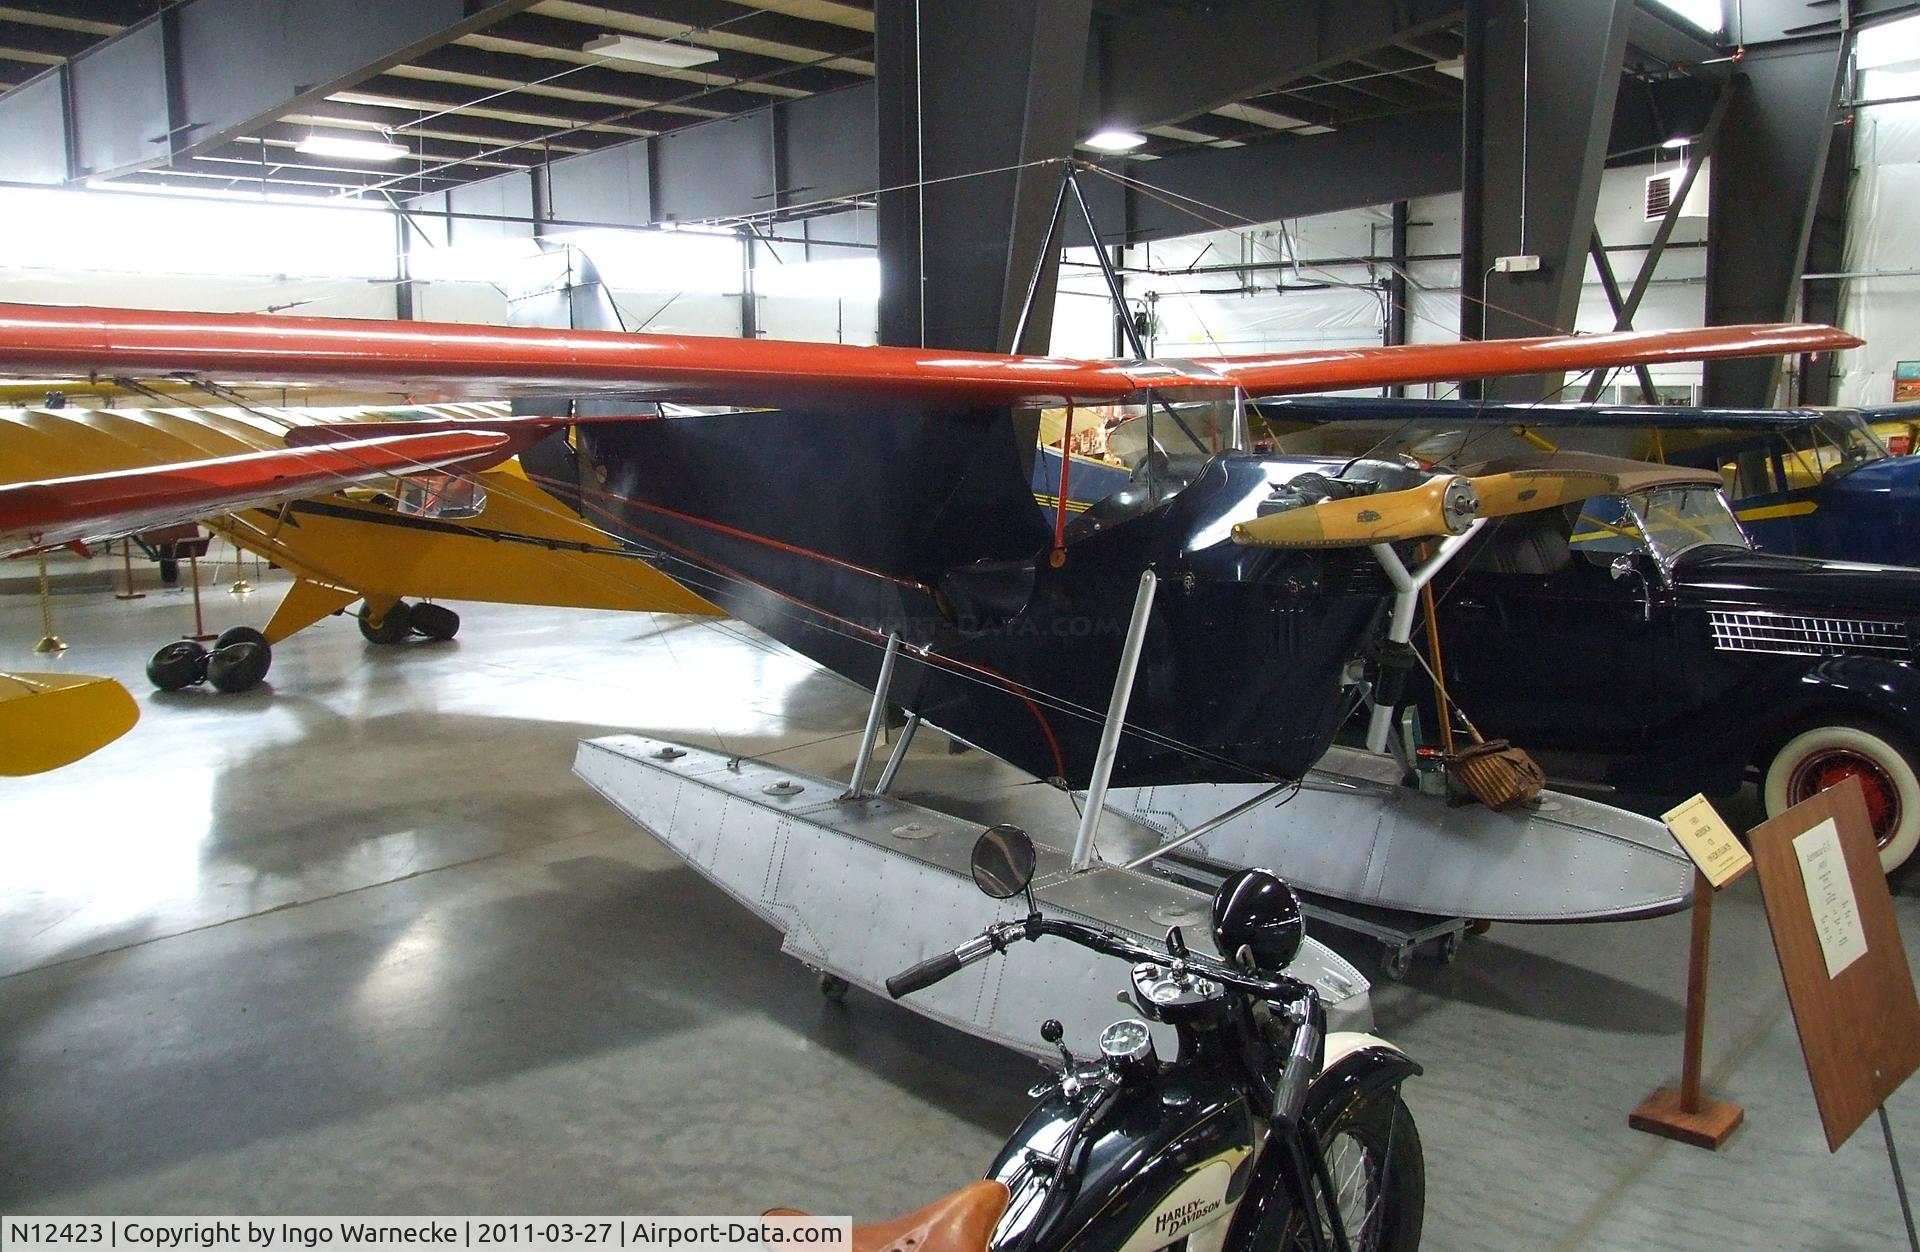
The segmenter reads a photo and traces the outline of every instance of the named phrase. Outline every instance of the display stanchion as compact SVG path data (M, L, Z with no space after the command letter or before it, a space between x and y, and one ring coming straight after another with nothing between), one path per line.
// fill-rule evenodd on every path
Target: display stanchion
M195 633L183 636L184 639L205 643L218 637L214 634L205 631L197 552L190 551L189 556L195 617Z
M1658 1088L1629 1114L1629 1127L1713 1151L1723 1145L1745 1118L1743 1106L1704 1095L1701 1080L1713 895L1751 869L1753 862L1704 797L1697 796L1665 815L1666 823L1696 866L1695 886L1692 906L1681 1086Z
M124 583L124 590L114 595L117 600L127 601L144 598L146 594L135 589L131 559L132 539L122 539L120 543L123 555Z
M1682 1080L1679 1088L1658 1088L1633 1110L1628 1120L1632 1128L1704 1148L1718 1149L1744 1120L1743 1106L1705 1096L1701 1090L1701 1075L1712 904L1715 888L1696 868L1683 1047Z

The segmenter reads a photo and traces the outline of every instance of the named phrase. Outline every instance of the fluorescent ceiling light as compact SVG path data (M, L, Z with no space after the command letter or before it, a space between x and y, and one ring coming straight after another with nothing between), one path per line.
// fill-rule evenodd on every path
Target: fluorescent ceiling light
M1130 151L1143 145L1147 142L1146 136L1135 132L1122 130L1104 130L1088 137L1082 142L1082 146L1100 151L1111 152L1123 152Z
M295 151L302 154L384 162L397 160L408 155L408 149L403 145L387 141L318 134L311 134L295 145Z
M1857 34L1855 47L1856 67L1862 70L1882 68L1920 59L1920 18L1910 17L1861 29Z
M1652 0L1653 4L1704 32L1714 34L1721 32L1725 23L1720 0Z
M583 45L582 51L609 59L673 68L688 68L717 61L719 54L716 50L677 43L669 43L622 34L605 34Z
M1687 147L1691 140L1690 136L1675 136L1662 141L1660 146L1664 149L1671 150L1678 150Z
M1464 80L1465 73L1464 58L1455 58L1446 61L1436 62L1432 67L1436 72L1459 79Z

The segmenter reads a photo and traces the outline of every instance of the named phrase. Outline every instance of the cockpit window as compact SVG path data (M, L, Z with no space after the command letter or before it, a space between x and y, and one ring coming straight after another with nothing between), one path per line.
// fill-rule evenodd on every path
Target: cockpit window
M395 495L395 510L400 513L419 517L458 520L479 516L485 508L486 492L474 478L442 472L426 472L399 479Z

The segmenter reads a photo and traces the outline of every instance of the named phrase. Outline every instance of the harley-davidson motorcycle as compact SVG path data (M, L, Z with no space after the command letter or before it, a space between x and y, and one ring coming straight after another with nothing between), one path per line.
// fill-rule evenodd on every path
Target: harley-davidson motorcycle
M1367 1035L1328 1032L1315 990L1283 974L1305 936L1303 918L1291 888L1266 870L1240 869L1221 885L1212 903L1211 924L1221 960L1190 951L1176 926L1160 950L1075 921L1043 916L1032 901L1035 848L1016 826L987 829L973 848L972 875L984 893L1002 900L1026 892L1028 915L992 925L975 938L887 980L894 998L912 994L1021 939L1061 938L1132 963L1129 1005L1140 1015L1115 1022L1100 1036L1101 1058L1078 1061L1062 1046L1063 1072L1033 1093L1041 1098L992 1165L986 1178L907 1218L854 1231L854 1252L1155 1252L1407 1252L1418 1247L1424 1207L1424 1165L1419 1136L1398 1088L1421 1068L1392 1045ZM1177 1034L1177 1056L1157 1057L1149 1022L1165 1023ZM1058 1046L1063 1030L1049 1020L1041 1036Z

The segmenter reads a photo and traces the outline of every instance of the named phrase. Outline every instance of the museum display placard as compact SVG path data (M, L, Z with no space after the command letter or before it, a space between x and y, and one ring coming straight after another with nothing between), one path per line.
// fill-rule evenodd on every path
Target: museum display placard
M1848 779L1751 830L1749 838L1773 939L1829 1149L1835 1152L1920 1065L1920 1008L1859 780Z

